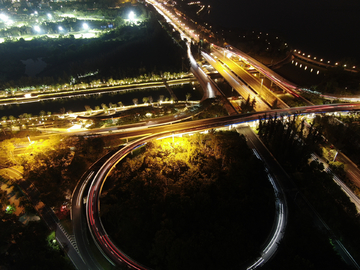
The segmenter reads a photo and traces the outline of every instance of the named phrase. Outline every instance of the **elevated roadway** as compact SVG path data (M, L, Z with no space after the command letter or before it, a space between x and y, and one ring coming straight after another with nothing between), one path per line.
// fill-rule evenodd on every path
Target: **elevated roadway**
M224 106L227 111L229 115L237 115L238 113L231 103L226 97L222 91L211 78L207 75L205 73L200 67L197 63L193 56L191 52L191 48L189 43L187 43L187 48L188 56L190 61L191 71L197 79L201 86L204 92L202 100L208 99L209 98L213 98L216 96L220 97L222 99Z
M305 53L301 54L301 53L302 52L294 50L296 51L292 51L292 55L296 58L303 60L303 61L311 63L311 64L319 66L325 68L335 68L339 67L338 64L339 63L331 64L330 65L330 61L327 63L323 62L323 59L320 59L320 61L315 60L317 59L313 59L309 56L311 55L306 55ZM345 69L343 70L354 73L358 73L358 70L357 70L354 65L353 68L346 68L346 65L342 67Z
M225 79L230 85L230 86L238 92L241 96L245 98L245 99L249 97L251 101L255 99L256 101L254 108L255 111L263 111L271 109L271 106L262 99L260 97L256 92L251 89L225 66L222 62L218 61L218 59L215 59L206 53L205 52L201 52L201 53L205 60L219 72Z
M163 137L170 136L175 133L192 132L207 129L207 125L194 128L182 130L175 132L167 131L142 138L132 143L127 145L109 158L95 175L91 185L87 196L88 200L86 206L86 214L89 228L94 239L104 256L110 261L116 265L123 266L125 265L131 269L143 270L150 269L129 257L117 247L112 242L110 237L103 226L100 217L100 204L99 200L103 186L107 176L110 172L112 168L128 154L135 149L149 141ZM287 220L287 214L286 201L281 187L274 176L272 176L270 172L268 174L269 180L273 186L276 199L275 204L276 210L275 225L273 228L272 233L265 245L260 257L246 269L254 269L269 260L276 252L278 243L282 238L285 231Z
M226 46L226 48L223 48L215 45L211 45L221 51L223 51L226 53L234 53L250 64L252 66L259 72L261 73L276 84L278 86L285 91L294 96L300 99L300 95L295 91L298 90L298 86L287 80L258 61L236 48L230 45ZM311 105L313 104L308 104Z
M270 107L275 108L289 108L289 106L279 98L269 89L263 84L263 82L256 78L235 62L231 59L232 53L230 53L230 59L226 54L221 52L214 47L213 56L215 56L228 67L228 69L234 72L238 77L241 80L250 88L256 92L263 101L267 103Z

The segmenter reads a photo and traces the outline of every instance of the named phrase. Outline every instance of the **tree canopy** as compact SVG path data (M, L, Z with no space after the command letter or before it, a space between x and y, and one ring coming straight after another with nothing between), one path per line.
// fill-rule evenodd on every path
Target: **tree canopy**
M105 228L120 248L133 258L146 265L158 269L234 269L250 258L255 257L270 230L274 216L274 196L272 188L268 181L261 162L255 158L252 152L247 146L245 138L234 132L211 132L207 134L197 134L187 137L152 141L113 170L105 185L111 188L101 200L102 216Z

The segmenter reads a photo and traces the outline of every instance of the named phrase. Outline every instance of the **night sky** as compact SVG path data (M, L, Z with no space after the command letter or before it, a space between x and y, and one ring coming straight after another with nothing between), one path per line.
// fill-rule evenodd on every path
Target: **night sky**
M220 25L227 26L236 26L246 30L250 30L267 31L280 34L284 37L292 44L307 52L322 54L323 57L330 57L334 60L340 60L346 57L356 58L360 62L360 0L300 0L291 1L281 0L214 0L203 0L213 6L209 20L216 20Z

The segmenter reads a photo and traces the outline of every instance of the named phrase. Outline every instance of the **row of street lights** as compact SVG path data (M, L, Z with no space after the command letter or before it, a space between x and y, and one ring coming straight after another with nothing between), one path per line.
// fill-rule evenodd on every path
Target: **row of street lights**
M39 33L43 30L39 27L41 26L36 25L35 24L34 29L37 33ZM82 26L83 30L88 30L90 28L88 24L87 23L83 23ZM64 31L64 28L62 26L58 26L58 30L60 31Z

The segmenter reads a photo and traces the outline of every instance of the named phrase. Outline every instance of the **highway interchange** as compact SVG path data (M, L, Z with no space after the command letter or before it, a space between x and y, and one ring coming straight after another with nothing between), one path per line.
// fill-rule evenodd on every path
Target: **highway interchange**
M272 116L319 113L356 111L360 110L360 104L355 103L322 105L316 106L304 100L310 106L290 108L260 82L238 66L231 58L235 57L248 63L264 76L283 90L297 98L302 98L298 93L299 88L278 75L257 61L230 45L224 48L213 45L212 55L202 52L202 56L228 81L231 86L245 98L249 96L256 99L256 112L252 113L239 115L230 102L224 104L230 116L217 118L183 122L176 120L136 126L129 129L122 127L112 127L106 130L97 130L92 132L99 134L124 138L139 137L142 138L127 144L118 151L109 153L95 162L82 177L73 192L72 197L71 217L74 231L75 242L69 242L70 248L68 254L77 269L115 269L119 267L133 269L150 269L129 257L118 247L112 242L101 221L100 214L100 196L107 176L115 165L135 149L144 145L148 141L169 136L177 136L197 132L205 132L210 129L235 129L246 137L248 145L253 151L255 156L262 160L275 194L275 204L276 214L271 234L265 242L258 257L253 259L244 269L255 269L263 265L274 256L286 230L288 210L284 190L294 190L294 186L284 171L253 132L247 127L249 123L257 121L265 115ZM221 90L198 65L191 54L190 47L188 42L188 53L192 72L204 90L204 99L222 95ZM181 36L189 41L198 42L199 36L162 5L155 0L145 0L161 14L180 32ZM353 264L355 268L360 269L357 264L339 241L338 245L344 252L345 259ZM59 242L66 244L67 240L62 228L57 226L58 238ZM325 228L330 230L317 214L315 214ZM272 110L271 108L276 99L278 109ZM75 134L89 134L89 132L78 132ZM342 187L352 196L346 186ZM94 248L93 242L98 247Z
M242 115L231 116L187 122L163 124L159 126L149 127L145 127L123 133L121 133L121 137L134 137L148 135L128 144L110 157L108 156L100 168L96 170L90 169L87 176L83 178L83 182L79 184L74 193L72 201L73 213L73 225L78 246L88 246L88 239L77 235L77 230L82 236L84 233L84 226L81 211L86 210L86 218L89 229L94 240L103 254L115 265L121 265L126 264L132 269L149 269L125 255L112 242L101 222L99 214L100 209L99 200L101 190L107 175L116 164L134 149L153 139L169 136L177 136L182 134L226 127L231 128L237 128L243 123L255 121L264 116L264 114L275 116L276 115L290 115L294 114L327 112L360 110L360 104L335 104L331 105L313 106L273 110ZM252 139L247 141L264 162L266 168L269 172L269 180L273 185L275 194L278 199L276 202L277 216L272 236L265 246L261 254L248 269L254 269L267 261L275 252L285 230L287 210L285 197L282 192L282 184L278 182L278 179L284 177L280 168L274 170L277 166L267 152L259 146L257 138L245 130L247 137ZM93 255L84 253L81 258L89 258L93 261ZM97 266L90 261L86 265ZM83 198L86 198L86 205L83 204ZM276 170L276 178L272 173ZM102 269L94 267L93 269Z
M129 153L151 140L169 136L180 136L184 134L203 131L210 129L234 128L246 136L249 146L257 157L263 161L265 169L268 173L268 177L274 189L276 214L271 235L264 245L259 257L254 259L252 263L248 265L245 269L255 269L263 265L274 255L285 232L287 221L287 203L283 190L289 188L289 181L283 181L287 176L250 129L241 126L245 123L256 121L265 115L284 115L318 113L341 111L355 111L360 109L360 104L338 104L289 108L281 103L282 109L272 110L267 98L259 98L255 90L262 90L263 85L258 82L248 78L247 85L236 76L230 76L231 71L237 72L234 66L226 72L224 68L218 67L216 61L204 52L202 52L203 57L221 73L229 83L232 81L238 84L232 87L248 88L245 93L252 93L257 102L256 113L241 115L229 112L230 116L218 118L176 123L160 123L153 126L144 126L129 130L122 130L119 137L142 137L137 140L126 145L115 153L111 153L95 164L82 178L73 194L72 203L72 216L75 236L81 257L87 268L92 269L103 269L105 261L99 262L94 259L93 252L89 247L90 243L84 226L87 224L90 233L101 254L105 257L110 264L106 264L111 268L119 266L134 269L150 269L129 257L118 247L112 242L101 221L100 214L100 195L107 176L115 165L119 162ZM221 94L207 75L201 70L192 56L188 46L188 52L192 71L204 90L204 97L210 98ZM296 87L252 59L240 52L242 57L257 68L261 72L283 89L296 97L301 97L295 91ZM157 10L165 16L183 36L196 41L196 37L189 29L185 29L170 18L169 12L164 10L158 2L148 0L148 3L155 5ZM215 54L219 59L222 55L219 50L229 53L228 49L240 53L237 49L231 48L216 48ZM222 58L223 62L229 66L229 60ZM350 254L349 261L353 260ZM272 97L273 102L277 97ZM186 33L192 33L191 37Z

